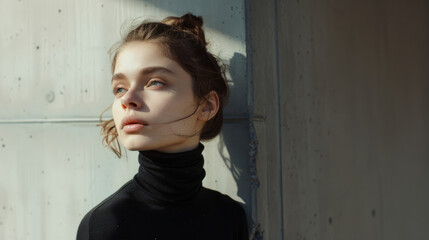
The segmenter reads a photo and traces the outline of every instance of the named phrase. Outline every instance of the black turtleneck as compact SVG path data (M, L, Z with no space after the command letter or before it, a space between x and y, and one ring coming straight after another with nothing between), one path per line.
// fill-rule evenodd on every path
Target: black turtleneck
M202 154L204 146L200 144L196 149L179 153L163 153L155 151L139 151L139 158L140 167L136 175L116 192L96 206L86 214L80 224L77 235L77 240L129 240L133 239L146 240L194 239L209 240L241 240L248 239L248 234L246 216L242 207L228 196L215 191L202 187L202 181L205 176L205 172L203 168L204 160Z

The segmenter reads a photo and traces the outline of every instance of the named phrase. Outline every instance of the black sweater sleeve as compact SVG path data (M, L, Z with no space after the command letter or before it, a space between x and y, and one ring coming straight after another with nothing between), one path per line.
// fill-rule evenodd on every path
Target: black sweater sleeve
M240 216L238 220L238 234L237 239L244 240L248 240L249 238L248 224L246 214L243 208L240 206L238 215Z
M82 220L79 226L77 234L77 240L89 240L89 219L92 212L91 210L90 212L88 212Z

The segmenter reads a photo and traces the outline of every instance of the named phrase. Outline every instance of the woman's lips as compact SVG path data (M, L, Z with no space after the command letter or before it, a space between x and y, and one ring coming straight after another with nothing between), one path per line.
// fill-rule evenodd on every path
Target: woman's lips
M140 120L137 116L129 115L131 116L126 116L122 121L122 130L126 133L131 133L140 131L143 127L147 125L141 118Z
M140 123L132 123L127 125L126 124L123 128L123 131L126 133L131 133L140 131L143 127L144 129L144 125Z

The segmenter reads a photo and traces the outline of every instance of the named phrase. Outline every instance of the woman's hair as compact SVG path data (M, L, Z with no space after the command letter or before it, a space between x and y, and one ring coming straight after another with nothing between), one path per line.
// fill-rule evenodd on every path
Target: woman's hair
M121 41L118 48L113 52L112 67L112 72L114 72L117 57L123 46L130 42L139 41L149 41L159 43L167 56L175 61L188 73L192 76L192 84L194 96L199 101L204 101L206 97L211 91L215 91L219 98L219 109L215 116L206 122L200 132L200 140L210 140L220 133L223 121L223 109L229 95L229 90L225 75L226 66L219 59L208 51L204 32L202 28L203 22L202 17L193 15L189 13L179 17L170 16L159 22L151 22L145 21L130 31ZM121 148L118 139L118 134L113 119L103 121L100 115L100 124L103 137L103 143L115 152L116 156L121 157Z

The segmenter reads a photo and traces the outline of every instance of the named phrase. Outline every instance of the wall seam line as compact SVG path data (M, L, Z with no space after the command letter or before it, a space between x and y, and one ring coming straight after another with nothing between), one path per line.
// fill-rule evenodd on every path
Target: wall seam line
M281 227L280 225L281 235L281 239L284 239L284 215L283 196L282 173L283 169L282 164L282 140L281 135L282 131L281 124L281 109L280 104L281 106L280 95L280 84L279 61L279 50L278 21L278 0L275 0L274 3L275 31L275 55L276 77L277 109L278 117L277 115L278 120L277 124L278 130L278 143L279 165L279 175L280 173L279 181L280 191L279 189L280 195L280 219Z

